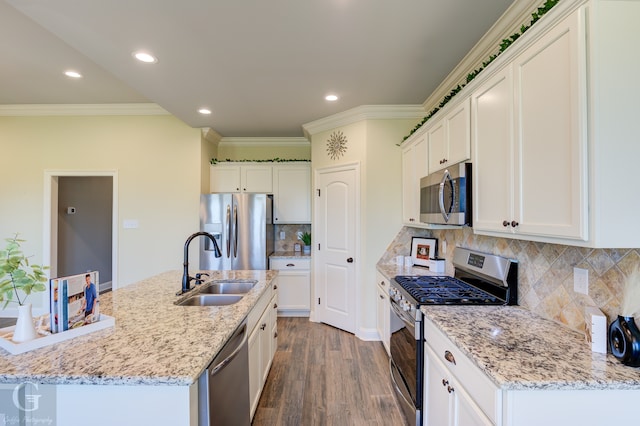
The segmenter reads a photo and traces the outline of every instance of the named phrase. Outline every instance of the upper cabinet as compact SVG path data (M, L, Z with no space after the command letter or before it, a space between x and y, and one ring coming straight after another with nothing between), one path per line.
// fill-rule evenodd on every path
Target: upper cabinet
M307 223L311 223L311 184L310 167L309 163L303 163L292 165L274 165L273 170L274 204L274 214L273 219L275 224L284 224Z
M476 231L487 231L534 236L549 236L582 240L587 240L586 220L587 216L586 135L580 130L585 122L585 114L579 102L586 90L584 77L585 67L583 52L585 44L582 10L578 10L566 18L476 90L472 96L474 124L473 139L475 154L474 181L474 227Z
M274 194L274 213L273 218L274 224L306 224L311 223L311 183L310 162L296 162L271 164L242 162L243 163L228 163L212 165L210 169L210 193L233 193L237 192L258 193Z
M467 97L461 102L457 104L443 117L439 119L427 129L428 151L428 173L432 173L471 158L470 113L470 99Z
M420 226L420 206L419 202L420 196L420 179L428 174L427 151L427 139L424 130L420 129L403 143L402 148L402 205L403 223L410 226Z
M219 164L215 165L210 168L210 192L215 193L243 192L256 193L273 193L273 187L272 166L268 165L243 163L242 165L236 164Z

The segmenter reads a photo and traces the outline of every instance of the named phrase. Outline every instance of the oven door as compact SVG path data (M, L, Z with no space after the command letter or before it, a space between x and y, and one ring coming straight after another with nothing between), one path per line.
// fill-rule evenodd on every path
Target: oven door
M422 348L420 344L420 336L421 322L411 318L407 313L402 311L391 298L390 309L391 320L390 341L390 366L391 376L398 398L407 418L411 422L414 418L417 426L421 424L422 389L422 371L421 360Z

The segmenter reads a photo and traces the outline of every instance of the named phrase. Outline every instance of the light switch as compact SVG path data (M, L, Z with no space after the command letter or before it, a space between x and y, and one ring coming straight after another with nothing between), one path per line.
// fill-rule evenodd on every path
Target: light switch
M280 231L280 240L284 240L286 236L285 235L285 231Z

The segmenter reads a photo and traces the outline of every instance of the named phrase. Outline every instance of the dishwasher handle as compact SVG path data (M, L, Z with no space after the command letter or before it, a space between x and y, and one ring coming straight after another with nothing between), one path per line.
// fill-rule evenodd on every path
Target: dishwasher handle
M241 327L239 327L229 341L229 344L233 345L233 343L239 339L241 339L240 343L233 347L234 346L225 347L218 356L214 359L209 368L209 376L214 376L234 359L247 342L248 338L246 323L243 323ZM225 356L230 350L233 350L229 355ZM220 357L224 357L221 361L217 361Z

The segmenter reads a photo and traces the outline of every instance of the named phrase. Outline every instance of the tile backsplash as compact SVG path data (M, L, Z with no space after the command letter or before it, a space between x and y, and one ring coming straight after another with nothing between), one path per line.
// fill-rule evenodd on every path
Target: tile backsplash
M456 246L465 247L519 260L518 280L519 305L544 317L560 322L580 332L584 332L584 307L590 305L599 307L607 316L609 324L620 312L625 279L640 263L640 249L595 249L475 235L470 228L439 230L427 230L404 227L391 244L380 262L385 263L393 263L396 255L409 255L412 236L427 236L437 238L440 248L445 240L448 253L439 252L439 257L446 259L446 274L453 275L452 255ZM574 292L573 267L587 269L589 274L589 296Z
M278 252L294 251L294 244L298 243L303 244L297 237L297 232L307 232L311 233L311 224L292 224L290 225L275 225L275 251ZM285 239L280 240L280 233L285 232ZM313 241L313 235L312 237L312 243Z

